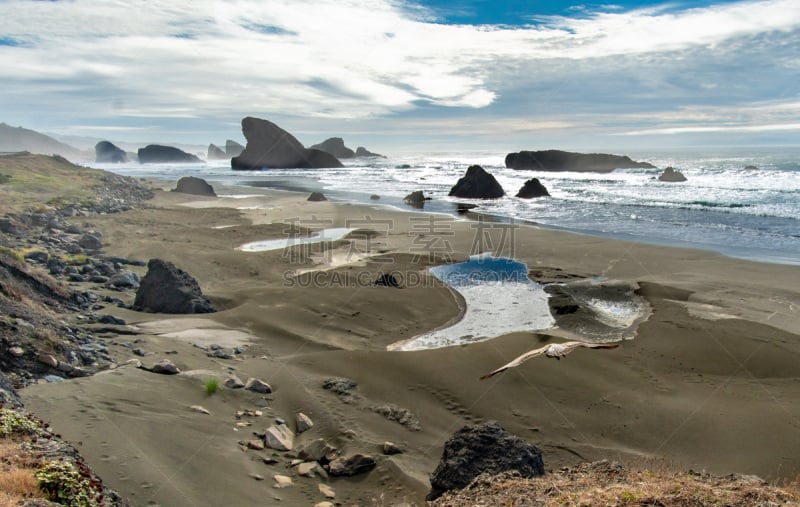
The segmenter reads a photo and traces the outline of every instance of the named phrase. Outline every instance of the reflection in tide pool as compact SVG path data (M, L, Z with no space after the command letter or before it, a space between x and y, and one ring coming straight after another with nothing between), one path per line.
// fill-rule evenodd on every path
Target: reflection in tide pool
M356 229L348 228L327 228L308 236L291 235L283 238L259 241L243 244L236 249L247 252L257 252L277 250L299 245L316 243L328 241L335 241L343 238Z
M462 319L453 325L418 336L412 339L390 345L388 349L406 351L439 348L483 341L502 335L514 332L548 329L555 324L548 307L548 296L540 285L530 280L526 264L510 259L481 255L471 257L468 262L435 267L430 270L432 274L461 294L466 303L466 310Z

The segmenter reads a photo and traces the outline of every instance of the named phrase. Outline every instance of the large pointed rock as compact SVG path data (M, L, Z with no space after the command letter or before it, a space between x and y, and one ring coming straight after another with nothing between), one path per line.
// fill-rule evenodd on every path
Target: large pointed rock
M306 168L343 167L337 158L323 151L312 149L307 149L291 134L273 123L263 119L247 117L242 120L242 130L248 144L240 156L231 159L231 168L240 170L274 168Z
M244 151L245 147L233 140L228 139L226 142L225 149L225 153L228 158L237 157Z
M671 166L666 168L658 178L659 181L668 182L684 182L688 180L681 172L676 170Z
M229 158L228 157L225 152L219 147L211 143L208 148L207 157L210 160L217 160Z
M505 193L502 187L493 176L486 171L479 165L473 165L468 168L464 177L460 178L457 183L453 186L448 195L452 196L466 198L497 198L502 197Z
M193 277L170 262L159 259L151 259L148 263L148 272L142 279L134 301L133 310L151 313L181 314L210 313L217 311L207 298L203 295L198 283Z

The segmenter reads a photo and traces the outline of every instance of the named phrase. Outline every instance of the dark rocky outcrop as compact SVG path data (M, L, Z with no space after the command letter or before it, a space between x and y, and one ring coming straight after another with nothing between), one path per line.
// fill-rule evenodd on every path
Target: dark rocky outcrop
M235 141L231 140L226 140L225 151L226 156L231 158L239 156L244 151L245 147Z
M608 154L586 154L569 152L558 150L545 150L543 151L523 151L508 154L505 159L505 166L512 169L551 171L602 172L610 172L615 169L640 168L656 168L651 163L634 161L628 157Z
M668 182L684 182L688 180L681 172L676 170L671 166L666 168L663 172L658 178L659 181Z
M746 170L758 170L760 169L756 166L752 165L747 165L743 168Z
M393 274L389 273L383 273L378 276L378 278L374 281L374 285L379 286L391 287L396 288L400 288L400 284L397 279Z
M203 294L198 283L192 276L180 269L170 262L159 259L151 259L148 263L148 272L142 279L134 301L134 310L152 313L180 314L209 313L217 311Z
M240 156L231 158L231 167L236 170L246 170L272 168L306 168L343 167L340 161L335 157L326 152L314 149L307 149L291 134L273 123L259 118L247 117L242 120L242 130L248 144Z
M328 153L340 159L345 158L352 158L356 156L353 150L345 146L343 139L338 137L334 137L326 140L321 143L312 146L309 148L320 150Z
M382 158L386 158L385 156L380 154L374 153L370 151L363 147L357 147L355 154L356 157L369 157Z
M468 425L455 432L445 444L441 460L430 479L432 488L426 498L429 502L434 500L447 491L461 489L468 485L474 478L483 473L496 474L507 471L516 471L523 477L543 476L545 472L541 452L538 448L524 440L508 433L496 422L491 421L486 423L475 425Z
M425 197L423 191L419 190L410 193L403 198L404 202L415 208L420 209L424 207L425 201L431 199Z
M468 168L464 177L460 178L456 184L452 188L449 193L450 196L466 198L497 198L502 197L505 193L502 187L492 175L487 172L479 165L473 165Z
M327 201L327 199L322 192L312 192L307 199L307 201L316 202L320 202Z
M537 178L533 178L526 181L523 186L516 195L516 197L523 198L531 198L546 197L550 195L546 188L541 183Z
M207 183L204 179L195 177L183 177L178 180L176 187L172 192L196 195L217 197L212 185Z
M95 144L96 162L99 163L123 163L127 162L127 155L124 151L108 141L102 141Z
M175 147L159 145L149 145L138 150L138 158L140 163L192 163L203 162L196 156L185 152Z
M217 160L226 159L230 157L224 151L213 143L209 145L207 155L207 159L212 160Z

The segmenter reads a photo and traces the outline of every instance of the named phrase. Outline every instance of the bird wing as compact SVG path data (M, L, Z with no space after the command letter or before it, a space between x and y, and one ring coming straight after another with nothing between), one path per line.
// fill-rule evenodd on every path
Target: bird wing
M521 355L505 365L480 378L481 381L511 368L518 366L529 359L544 354L552 343L528 352ZM595 343L576 341L572 341L557 344L563 347L563 356L578 347L609 349L617 348L619 345L615 343Z
M565 354L570 352L579 347L593 348L612 349L616 348L620 345L616 343L596 343L577 341L571 341L560 344L565 348Z
M549 348L549 344L542 347L525 353L519 356L505 365L499 368L484 376L480 377L481 381L502 372L506 370L517 366L531 358L538 356L542 354Z

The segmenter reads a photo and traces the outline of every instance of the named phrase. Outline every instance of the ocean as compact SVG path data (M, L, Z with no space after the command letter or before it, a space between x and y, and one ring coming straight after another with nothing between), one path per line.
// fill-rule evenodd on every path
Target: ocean
M764 262L800 265L800 147L760 147L756 148L735 148L648 150L613 152L656 165L658 169L618 169L610 173L521 171L504 168L505 152L441 153L400 154L384 159L363 158L343 161L345 168L304 170L274 169L262 171L232 171L227 160L196 164L90 164L119 174L174 181L183 176L197 176L214 183L308 191L320 190L330 199L389 205L411 210L401 199L412 191L420 190L433 199L425 204L425 211L456 213L455 202L469 202L478 206L474 211L504 219L531 222L544 227L647 243L705 249L728 256ZM472 164L478 164L494 175L506 191L506 197L492 200L466 200L447 197L448 191ZM513 197L525 181L537 177L548 190L552 197L527 200ZM659 182L657 177L667 165L683 172L689 181L682 183ZM380 201L369 200L372 194L381 195Z

